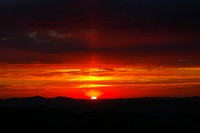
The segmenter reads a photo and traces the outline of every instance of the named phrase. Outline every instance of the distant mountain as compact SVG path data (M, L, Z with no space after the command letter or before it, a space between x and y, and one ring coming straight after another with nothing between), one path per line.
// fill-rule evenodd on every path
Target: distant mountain
M1 131L8 132L53 132L79 132L94 133L146 133L150 132L159 133L167 132L200 133L200 97L180 98L150 98L128 99L119 99L99 100L93 101L89 100L73 99L65 97L45 98L38 96L33 97L23 98L15 98L0 100L0 119L1 117L0 125Z
M78 113L94 111L113 110L113 111L134 112L139 114L158 115L179 114L190 114L195 115L200 114L200 97L177 98L148 98L126 99L108 99L92 101L93 100L75 99L64 97L46 98L39 96L34 96L36 97L18 98L4 99L0 100L0 107L15 108L22 108L42 106L50 108L67 110L71 112Z

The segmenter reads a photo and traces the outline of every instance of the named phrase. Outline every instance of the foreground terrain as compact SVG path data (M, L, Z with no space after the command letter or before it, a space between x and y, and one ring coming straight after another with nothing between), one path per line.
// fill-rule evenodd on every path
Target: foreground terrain
M37 97L21 98L15 98L3 100L0 100L0 109L1 121L0 126L2 131L7 132L11 131L16 132L21 131L31 132L29 131L38 132L50 131L61 132L80 132L78 131L93 133L97 132L104 133L126 133L155 132L186 132L190 133L196 132L200 132L200 97L182 98L152 98L130 99L121 99L99 100L94 101L86 100L77 100L63 97L47 98L36 96Z

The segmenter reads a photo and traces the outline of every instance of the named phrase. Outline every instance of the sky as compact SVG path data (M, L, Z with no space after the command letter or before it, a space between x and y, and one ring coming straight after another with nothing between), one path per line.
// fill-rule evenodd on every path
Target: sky
M40 95L46 97L64 96L78 99L82 98L86 99L95 96L99 98L128 98L151 97L181 97L200 96L200 24L200 0L58 0L0 0L0 98L25 97Z

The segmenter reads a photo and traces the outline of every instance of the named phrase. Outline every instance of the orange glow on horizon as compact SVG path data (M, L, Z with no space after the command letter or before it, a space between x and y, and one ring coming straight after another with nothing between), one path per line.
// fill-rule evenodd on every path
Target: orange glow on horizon
M84 76L80 75L81 76L77 76L75 77L70 79L70 81L100 81L111 80L114 78L107 76L86 76L88 75Z
M91 99L92 100L97 100L97 97L96 96L92 96Z
M69 66L65 68L64 66L49 65L49 68L47 65L33 66L28 67L17 65L12 65L12 67L8 67L6 66L0 68L0 98L13 97L21 97L39 95L47 97L65 96L75 98L90 98L94 96L101 99L106 98L119 98L142 97L167 96L176 96L180 97L185 96L191 96L200 95L200 89L199 91L200 81L200 68L198 67L172 68L166 67L157 67L153 68L143 67L136 67L132 66L126 67L116 66L110 67L92 67L86 68L86 66L74 67ZM100 64L96 63L97 66Z
M103 95L103 92L102 92L98 90L87 90L89 91L85 91L85 95L91 98L92 100L92 98L96 98L96 100L98 96L99 97Z
M95 88L106 87L110 87L112 85L108 85L94 84L84 84L77 87L82 88Z

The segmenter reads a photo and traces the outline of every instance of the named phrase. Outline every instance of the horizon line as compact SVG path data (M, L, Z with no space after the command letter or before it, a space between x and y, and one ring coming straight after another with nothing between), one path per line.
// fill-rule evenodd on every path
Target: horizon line
M126 97L112 98L98 98L97 101L100 100L116 100L121 99L125 100L128 99L126 100L131 99L160 99L158 98L165 99L177 99L192 98L199 97L200 99L200 96L196 96L198 95L194 96L181 96L183 97L175 96L165 96L149 97L134 97L136 98L132 97L128 97L124 98ZM21 97L14 97L4 98L0 98L0 100L4 100L15 99L21 99L34 98L39 97L45 99L51 99L62 98L76 100L89 100L89 101L92 99L88 98L75 98L64 96L62 96L48 97L37 95L33 96Z

